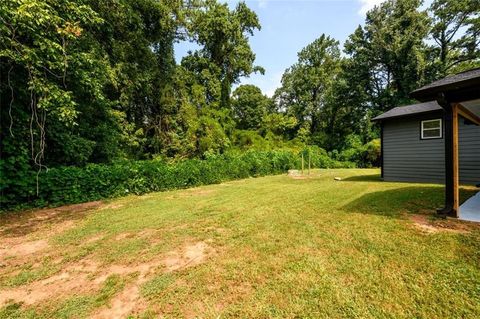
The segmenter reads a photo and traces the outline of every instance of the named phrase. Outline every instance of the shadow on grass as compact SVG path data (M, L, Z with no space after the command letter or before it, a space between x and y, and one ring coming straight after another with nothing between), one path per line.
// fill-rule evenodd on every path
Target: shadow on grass
M83 219L89 212L102 206L102 201L94 201L85 203L62 206L54 208L36 209L20 212L14 212L4 213L0 217L0 237L20 237L46 227L54 230L73 224L79 220Z
M351 176L347 178L343 179L343 181L348 181L367 182L374 182L379 183L377 182L381 181L381 175L379 174L370 174L372 175L367 175Z
M401 213L424 214L435 214L437 208L441 208L444 203L444 187L440 186L418 186L404 187L382 191L368 193L342 207L345 211L353 211L363 213L380 215L394 217L399 217ZM471 189L460 189L460 202L462 203L477 192Z

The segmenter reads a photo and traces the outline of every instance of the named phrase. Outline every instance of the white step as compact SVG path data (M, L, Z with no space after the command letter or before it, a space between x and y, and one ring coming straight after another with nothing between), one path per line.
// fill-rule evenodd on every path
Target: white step
M480 222L480 192L477 193L477 194L470 198L466 201L460 206L459 219L463 220L468 221Z

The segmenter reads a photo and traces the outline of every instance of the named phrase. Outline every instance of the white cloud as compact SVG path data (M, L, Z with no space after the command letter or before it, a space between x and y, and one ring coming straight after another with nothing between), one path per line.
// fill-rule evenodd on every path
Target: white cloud
M361 2L361 7L358 13L363 16L364 15L370 10L374 8L375 6L380 4L386 0L359 0L360 4Z

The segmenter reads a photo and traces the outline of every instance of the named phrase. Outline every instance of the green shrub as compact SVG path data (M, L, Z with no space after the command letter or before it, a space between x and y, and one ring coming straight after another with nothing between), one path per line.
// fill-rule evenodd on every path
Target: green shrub
M310 158L310 164L311 168L355 168L356 164L353 162L347 160L343 161L339 161L331 158L325 150L317 146L309 146L300 152L299 157L301 162L301 157L303 153L304 163L305 167L307 167L309 158ZM302 164L300 163L296 165L298 167Z
M335 150L329 153L329 157L342 163L347 162L355 163L359 167L379 167L381 163L380 164L381 150L381 146L380 139L375 139L367 143L362 145L358 137L354 136L350 136L347 140L347 148L346 148L339 152Z
M39 194L36 196L36 172L24 169L17 179L13 178L11 174L7 176L13 180L2 186L2 192L0 202L2 210L7 210L33 207L52 206L90 201L127 195L169 190L218 183L229 180L283 173L292 168L299 168L301 164L301 156L290 150L262 151L255 151L251 150L240 154L233 152L220 155L207 155L205 160L191 159L168 163L164 160L136 161L122 161L111 164L90 164L84 167L62 167L50 169L39 174ZM330 159L325 151L317 147L310 147L312 168L327 168L354 167L353 163L343 163ZM1 166L3 172L6 166Z
M379 167L381 164L381 141L379 138L373 140L366 144L365 145L364 158L364 162L368 164L365 166L372 167Z
M36 172L23 168L16 177L13 171L7 174L6 165L1 165L2 172L1 209L6 210L15 208L34 207L75 203L121 196L132 193L138 194L217 183L227 180L272 174L284 172L295 165L295 157L290 152L276 151L274 152L247 152L242 155L227 154L210 156L205 160L191 159L173 163L168 163L162 160L142 161L124 161L108 165L90 164L84 167L62 167L50 169L39 174L39 195L36 197Z

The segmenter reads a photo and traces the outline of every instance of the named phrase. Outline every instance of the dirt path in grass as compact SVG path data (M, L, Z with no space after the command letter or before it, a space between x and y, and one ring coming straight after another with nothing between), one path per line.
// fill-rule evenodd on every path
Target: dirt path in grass
M160 259L134 266L124 267L118 267L119 274L126 275L134 273L139 273L136 279L133 283L129 284L106 305L94 313L90 318L122 318L134 313L139 313L143 311L147 308L147 304L141 295L141 286L154 276L157 272L172 272L177 271L203 263L213 252L212 248L204 242L198 242L185 245L179 249L170 252ZM116 272L115 268L107 271L108 276Z
M96 201L79 204L69 205L54 208L44 209L21 212L4 213L1 217L0 222L0 238L6 237L10 238L15 237L23 237L47 229L59 233L73 226L78 221L84 218L87 213L99 208L107 206L102 201Z
M122 205L105 205L101 201L27 212L19 214L9 214L3 217L0 224L0 308L13 303L20 304L24 307L37 307L47 303L54 304L75 296L85 296L98 294L112 275L126 280L124 286L115 293L103 304L91 310L90 316L94 318L122 318L134 313L139 313L145 310L149 304L142 298L141 287L157 275L175 272L204 263L209 257L215 254L215 250L209 243L202 241L181 242L177 248L154 257L150 260L141 260L137 262L124 264L106 264L89 255L75 260L64 260L60 247L50 241L51 238L75 227L89 214L99 209L111 208L116 209ZM126 232L109 239L115 242L143 237L143 232ZM84 241L83 245L103 240L102 234L97 234Z
M58 272L46 278L17 287L0 289L0 306L12 303L21 303L28 306L38 304L47 300L60 300L72 295L96 294L110 276L117 275L123 278L134 277L134 280L130 282L104 306L94 312L93 318L118 318L125 317L132 313L138 313L146 309L146 304L140 293L141 286L157 274L180 271L186 268L193 267L202 263L216 251L205 242L196 242L186 244L159 257L150 261L133 264L120 264L104 265L88 258L62 265Z
M96 201L80 204L62 206L57 208L34 210L15 213L8 213L1 215L0 222L0 271L8 265L19 266L24 265L45 255L50 247L48 240L54 236L64 232L74 227L90 212L104 205L101 201Z

